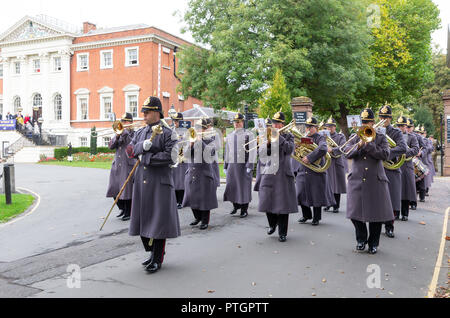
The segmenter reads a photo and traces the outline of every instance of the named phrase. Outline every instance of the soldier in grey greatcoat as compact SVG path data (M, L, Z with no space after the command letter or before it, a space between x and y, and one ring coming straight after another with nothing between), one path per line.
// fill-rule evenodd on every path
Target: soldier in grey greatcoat
M394 128L391 124L392 118L392 109L390 105L385 105L379 109L379 116L380 120L384 120L385 133L396 143L396 147L390 148L390 154L388 160L394 161L401 156L406 153L407 147L402 133L398 128ZM389 169L385 168L385 172L389 182L389 188L393 212L396 218L399 216L401 207L402 182L400 169ZM394 220L386 222L385 226L386 236L392 238L394 237ZM404 120L401 116L399 119Z
M434 148L433 144L431 140L427 138L427 133L423 125L422 124L421 128L420 133L422 136L427 150L426 154L423 158L423 161L429 169L429 173L425 176L425 196L428 196L428 193L430 188L433 181L434 171L434 167L432 159L432 154L434 150Z
M218 208L217 193L217 186L214 174L214 168L213 164L215 152L215 146L211 139L199 133L198 138L195 142L191 142L187 152L188 167L185 180L185 193L183 203L183 207L191 207L195 220L189 225L193 226L197 225L201 222L200 227L201 231L207 229L210 221L210 210ZM207 123L206 119L202 119L200 125L196 125L196 129L204 133L207 128Z
M428 149L427 145L423 137L420 133L420 126L419 126L414 129L414 133L417 138L419 146L419 153L417 157L426 167L426 161L425 159L427 155ZM416 188L419 195L419 198L420 202L425 202L426 189L425 182L426 175L425 178L421 178L420 180L416 180ZM415 210L417 205L417 199L412 205L412 209Z
M410 202L415 201L417 196L415 179L414 166L412 159L404 163L401 167L402 184L401 207L401 213L403 222L408 220ZM410 119L402 118L402 120L399 119L397 122L397 126L402 132L406 142L407 146L407 150L405 155L407 159L415 157L419 152L419 147L417 139L415 135L407 132L407 126L413 125Z
M390 151L388 142L383 134L376 134L375 140L367 143L361 140L359 136L352 136L344 150L347 154L346 158L353 159L352 170L348 176L347 195L347 218L351 219L355 227L357 245L356 249L360 251L364 250L367 243L369 244L369 254L376 254L383 222L394 220L388 185L389 181L386 176L382 162L388 159ZM361 117L363 125L372 127L374 123L374 114L371 109L367 108L361 112ZM369 236L368 234L365 222L369 222Z
M344 134L336 132L336 123L335 119L331 115L325 125L330 133L330 137L339 147L333 147L335 148L328 147L328 151L332 157L331 161L331 165L327 171L329 183L336 203L333 207L333 212L335 213L339 212L340 202L341 198L341 194L345 194L347 190L346 183L346 160L339 148L346 142L346 138ZM323 210L328 211L332 206L328 206Z
M164 118L161 102L159 98L151 96L145 101L141 110L144 114L144 119L148 126L137 131L127 150L128 157L139 158L140 162L135 172L131 219L129 234L133 236L140 236L146 251L152 252L150 258L143 263L148 273L154 273L160 269L164 259L166 238L177 238L180 234L180 227L174 186L173 175L171 167L175 161L171 158L176 158L176 153L172 154L172 150L176 144L176 139L172 135L173 131L165 127L160 120ZM158 134L151 140L154 127L162 127L162 134Z
M224 201L230 201L233 205L232 215L236 214L238 209L241 209L240 218L245 218L248 214L248 208L252 198L252 187L253 171L256 154L256 149L248 151L254 143L249 144L250 140L254 140L254 136L251 132L247 132L244 128L244 116L238 112L233 120L235 130L227 136L226 141L224 163L224 170L227 182L224 194Z
M181 210L184 196L185 188L185 177L188 165L184 160L179 162L177 166L173 168L173 172L175 191L177 202L177 208ZM185 136L186 129L181 127L179 122L183 120L183 115L181 112L177 112L176 116L172 118L175 125L175 130L178 135L177 141L180 146L178 147L179 153L180 158L184 156L184 142L186 135Z
M259 187L261 178L261 171L263 168L264 167L263 164L259 158L258 158L256 170L256 178L254 188L253 190L257 192L259 191ZM266 118L265 120L265 124L266 128L272 127L272 121L270 118ZM259 150L259 146L255 145L256 141L250 144L251 145L250 149L254 147L257 147ZM260 134L263 132L259 131L260 137L261 138L262 135Z
M328 148L325 136L318 133L318 122L315 117L311 117L306 122L307 137L319 147L303 158L303 165L296 160L293 161L293 170L296 175L296 192L298 203L301 207L303 216L299 219L299 223L305 223L312 218L312 225L318 225L321 218L321 210L323 206L330 206L335 204L334 198L330 195L326 195L327 191L327 176L326 172L316 172L305 166L305 164L312 164L319 160L321 167L324 163ZM313 214L310 208L313 207Z
M216 187L220 187L220 177L219 156L219 150L221 149L222 145L222 140L220 139L220 135L214 132L213 122L213 118L208 118L206 119L207 125L207 129L206 131L211 133L212 135L207 137L208 143L213 143L210 145L215 147L214 152L214 160L212 164L214 174L214 178L216 185Z
M273 234L278 226L279 242L285 242L287 238L289 214L298 212L295 187L295 180L291 163L291 156L295 147L293 134L287 132L279 135L278 141L275 142L265 141L260 145L259 153L260 159L264 164L261 171L259 190L259 198L258 211L266 213L269 225L268 235ZM285 116L281 111L276 113L272 119L272 128L279 129L284 126Z
M115 156L111 168L108 187L106 197L113 197L116 201L117 196L128 177L135 163L135 159L129 158L126 153L126 149L134 135L134 131L130 128L125 128L121 134L117 134L109 141L109 148L116 150ZM116 217L122 217L123 222L130 219L133 187L133 182L128 182L117 203L121 213ZM121 119L121 121L124 125L133 123L132 114L126 112Z

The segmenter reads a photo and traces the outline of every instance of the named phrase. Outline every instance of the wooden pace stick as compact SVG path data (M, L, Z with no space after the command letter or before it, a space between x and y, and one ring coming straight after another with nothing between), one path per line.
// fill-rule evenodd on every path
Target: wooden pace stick
M129 175L121 189L114 202L103 223L100 229L100 231L101 231L106 222L114 207L118 201L127 184L130 180L136 169L140 163L140 159L137 159L137 161ZM152 135L150 139L151 143L156 136L157 135L164 133L163 132L161 125L157 125L152 128Z
M127 179L122 187L113 204L104 221L100 229L100 231L101 231L106 222L110 215L113 209L117 203L126 186L134 173L140 162L140 160L138 159L132 170L129 175Z

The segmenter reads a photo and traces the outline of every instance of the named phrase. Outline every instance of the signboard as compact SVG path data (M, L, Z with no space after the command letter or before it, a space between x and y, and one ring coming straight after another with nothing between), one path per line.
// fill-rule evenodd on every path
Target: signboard
M306 123L307 117L307 112L294 112L293 114L296 122L296 124L302 124Z
M450 143L450 115L447 115L447 143Z
M247 119L249 120L253 120L258 118L258 114L254 113L247 113Z
M179 127L182 128L188 129L191 128L191 121L179 121Z
M0 120L0 130L15 130L16 124L16 120L14 119L12 120Z
M358 115L348 115L347 118L347 127L361 127L362 125L361 121L361 117Z
M262 118L256 118L255 120L254 118L255 128L260 129L264 129L266 128L265 124L265 120Z

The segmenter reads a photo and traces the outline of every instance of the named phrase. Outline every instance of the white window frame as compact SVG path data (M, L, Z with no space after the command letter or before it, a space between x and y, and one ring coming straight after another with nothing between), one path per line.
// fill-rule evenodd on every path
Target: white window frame
M105 137L103 137L103 143L104 147L109 147L109 142L111 141L111 137L107 136Z
M1 69L0 78L2 79L3 78L4 68L2 63L0 63L0 71Z
M21 62L19 61L15 61L14 64L14 70L13 74L16 75L20 75L21 73ZM18 71L17 73L17 69L18 67Z
M113 61L113 49L109 49L111 50L104 50L100 51L100 69L113 69L114 62ZM105 65L105 61L104 56L105 53L111 53L111 65Z
M133 119L138 119L139 117L139 93L138 91L136 92L128 92L125 94L126 106L126 112L133 114L131 111L130 104L130 97L135 96L136 98L136 116L133 116Z
M57 93L53 96L54 118L54 120L59 121L61 121L63 116L63 99L61 94ZM56 98L59 96L61 99L61 118L58 119L57 116Z
M83 53L78 53L77 56L77 72L80 72L89 71L89 53L87 52ZM87 60L87 64L86 68L81 68L81 57L84 57L82 56L86 56Z
M125 50L125 67L130 67L139 66L139 47L137 46L135 47L126 47ZM137 60L136 64L130 64L129 55L129 51L136 49L137 55Z
M41 74L41 63L40 59L33 59L32 62L32 68L33 74ZM38 67L36 67L36 64L38 64Z
M130 110L130 101L129 97L132 96L136 96L137 98L137 117L133 117L133 119L142 119L138 116L140 115L139 108L139 102L140 92L141 88L139 86L132 84L131 84L124 87L123 90L125 94L125 111L131 113Z
M53 59L53 72L62 72L62 58L59 56L54 56ZM59 59L59 68L60 68L58 71L57 66L56 60Z
M79 139L80 141L80 147L89 147L88 139L90 138L83 136L78 138L81 138ZM86 145L83 145L83 142L85 139Z
M114 112L113 103L113 95L112 93L108 93L106 94L101 94L100 97L100 119L103 120L107 121L110 120L110 116L106 116L105 109L105 99L109 98L111 103L111 114L115 113Z

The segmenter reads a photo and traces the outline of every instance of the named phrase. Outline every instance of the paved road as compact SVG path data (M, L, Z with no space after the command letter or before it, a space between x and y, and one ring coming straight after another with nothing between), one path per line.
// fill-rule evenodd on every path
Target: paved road
M186 226L192 217L188 208L179 212L183 229L181 237L169 241L163 270L154 275L145 274L140 263L145 256L138 238L128 237L124 223L113 218L102 234L98 233L99 222L112 201L104 198L104 194L108 172L104 170L47 166L17 165L18 184L41 194L42 203L35 213L11 225L0 228L0 260L5 262L0 264L0 296L69 297L306 297L425 297L433 273L442 232L442 226L445 209L450 205L450 179L436 179L426 203L419 205L419 210L411 212L410 221L396 223L396 239L388 239L383 234L378 255L354 252L355 241L353 227L343 214L324 213L320 227L297 224L298 215L291 215L287 243L279 243L276 236L266 236L266 217L256 211L257 193L250 209L250 216L243 220L228 215L230 204L221 202L211 219L211 228L205 232ZM78 264L81 268L81 289L67 288L67 264ZM366 283L368 277L367 266L373 264L379 266L381 288L369 289ZM86 198L85 202L78 202L81 188ZM58 182L42 183L52 175ZM445 279L445 270L441 270L441 280ZM219 191L219 199L223 191L223 186ZM67 205L67 199L74 203ZM343 211L346 202L343 198Z

